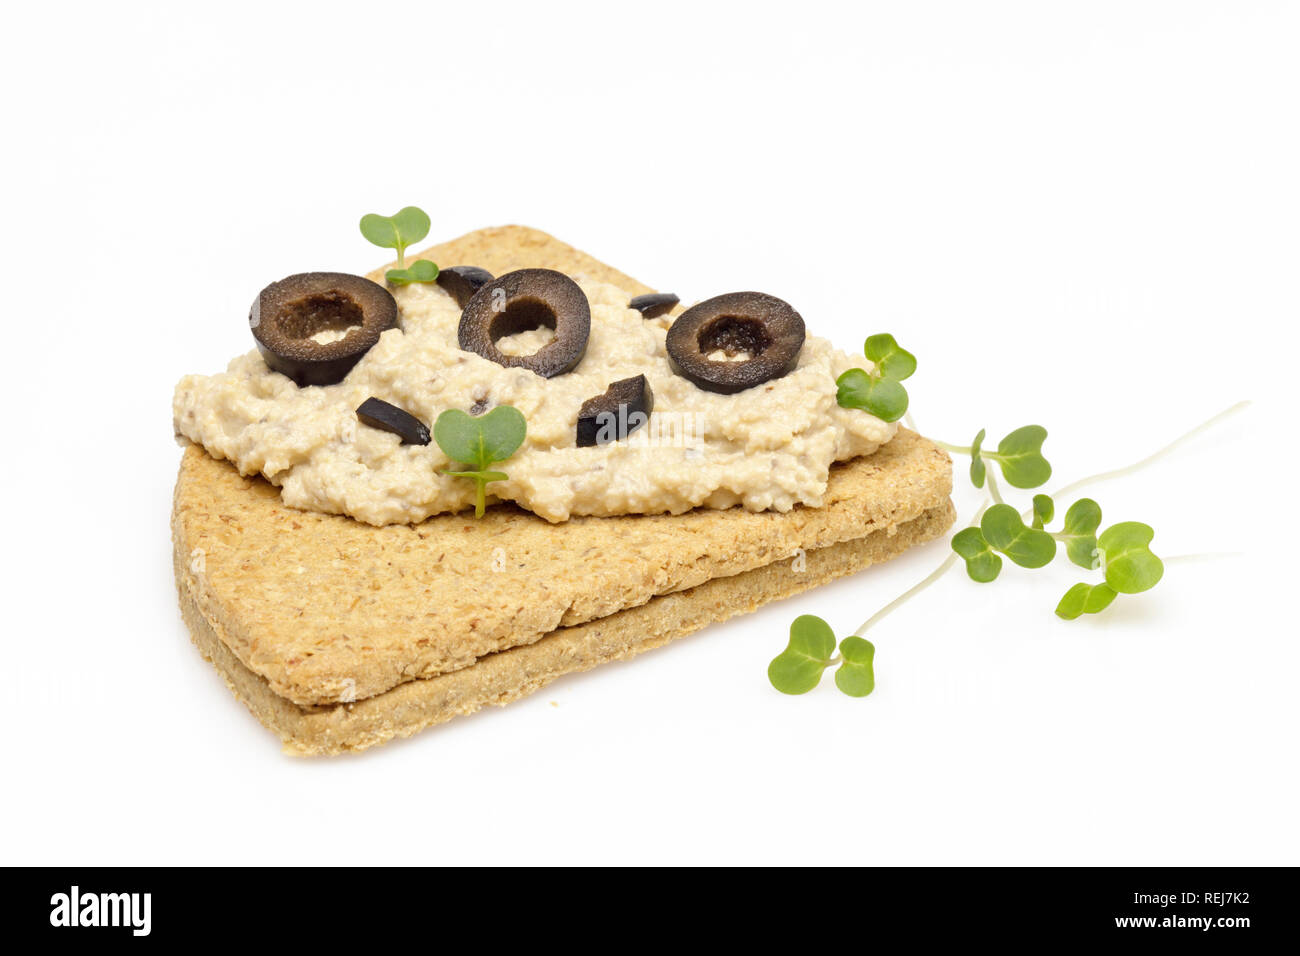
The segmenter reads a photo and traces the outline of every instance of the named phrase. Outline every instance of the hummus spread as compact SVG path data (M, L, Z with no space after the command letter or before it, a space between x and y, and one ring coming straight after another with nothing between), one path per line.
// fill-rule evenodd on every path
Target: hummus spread
M450 295L433 283L394 288L402 328L386 331L340 384L303 388L268 368L256 349L233 360L223 374L186 376L176 387L173 405L175 430L219 458L230 459L244 475L259 473L279 487L286 506L345 515L375 525L412 522L474 506L474 482L439 474L451 464L437 445L401 445L398 436L360 424L354 410L371 395L399 406L430 425L448 407L477 414L504 403L516 407L527 419L527 438L512 458L495 466L509 478L486 485L489 493L556 523L575 515L613 515L685 511L697 507L787 511L799 504L820 507L831 463L871 453L893 436L898 426L837 404L835 378L849 367L870 365L808 335L796 368L785 376L731 396L705 391L671 371L664 343L670 316L648 321L627 306L628 294L616 286L578 280L592 307L587 354L573 371L547 380L523 368L508 369L458 347L457 331L461 310ZM612 382L644 373L654 393L654 410L646 424L621 441L595 447L575 447L575 428L582 402L605 391ZM531 354L551 339L551 329L536 329L504 338L496 344L506 354Z

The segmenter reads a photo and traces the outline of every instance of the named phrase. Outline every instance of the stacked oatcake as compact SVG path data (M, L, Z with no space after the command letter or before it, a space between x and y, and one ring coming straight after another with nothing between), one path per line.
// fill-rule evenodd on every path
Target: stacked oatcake
M478 709L520 698L564 674L636 654L703 627L877 563L943 533L952 523L950 463L944 451L902 428L874 455L833 466L823 506L781 513L702 509L682 514L580 517L555 525L511 505L495 505L478 521L470 514L436 516L420 524L373 527L342 516L299 511L283 506L276 488L191 445L184 452L174 498L173 541L182 612L195 642L237 695L292 753L320 754L362 749ZM537 230L506 227L479 231L420 253L438 262L478 264L498 275L519 268L548 268L616 284L633 296L653 290Z

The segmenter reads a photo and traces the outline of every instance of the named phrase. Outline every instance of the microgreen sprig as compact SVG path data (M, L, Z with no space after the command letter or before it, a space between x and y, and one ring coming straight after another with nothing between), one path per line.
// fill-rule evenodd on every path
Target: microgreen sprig
M1066 511L1061 532L1049 532L1043 527L1051 521L1056 505L1049 495L1036 495L1032 507L1034 525L1026 529L1019 514L1008 504L993 505L986 511L978 527L970 526L953 535L951 549L965 560L969 578L982 584L995 580L1001 567L999 552L1024 568L1039 568L1049 563L1056 554L1058 541L1064 543L1069 562L1089 570L1103 569L1105 584L1091 585L1081 583L1071 588L1056 609L1059 616L1071 621L1082 613L1097 613L1107 608L1119 593L1134 594L1153 588L1163 575L1163 563L1149 548L1155 532L1149 525L1131 521L1119 523L1096 535L1102 519L1101 505L1089 497L1078 500Z
M871 642L856 636L847 637L839 643L840 656L834 656L836 640L833 630L822 618L812 615L803 615L792 621L787 648L769 663L768 676L773 686L782 693L796 695L807 693L818 685L826 668L839 664L835 677L836 686L847 695L857 697L868 696L874 687L873 659L875 649Z
M1163 563L1148 547L1155 534L1150 526L1136 522L1121 522L1097 536L1102 520L1101 506L1091 498L1078 499L1066 511L1061 532L1047 531L1056 511L1055 498L1045 494L1035 494L1030 508L1023 515L1002 501L994 480L989 474L989 490L996 503L983 512L982 519L954 535L950 544L954 553L965 561L969 578L981 584L996 580L1002 567L1001 555L1022 567L1034 569L1046 566L1056 557L1058 543L1064 543L1067 558L1075 565L1091 570L1104 568L1107 576L1104 586L1072 587L1058 607L1058 614L1067 620L1106 609L1118 593L1138 593L1153 588L1163 574ZM1019 481L1050 475L1050 467L1040 453L1045 431L1036 425L1017 430L1000 447L1020 448L1020 452L1006 457ZM1026 439L1022 435L1033 429L1037 430ZM971 448L978 449L978 436Z
M1066 485L1053 495L1035 494L1030 507L1021 513L1004 501L985 459L996 462L1005 480L1014 488L1031 489L1045 484L1053 472L1041 449L1048 433L1039 425L1023 426L1006 435L994 453L982 450L986 432L983 428L968 447L934 442L948 451L971 456L970 479L975 488L988 487L989 497L966 526L951 538L951 552L933 572L867 619L852 635L840 642L840 657L834 657L835 637L829 623L807 614L792 624L790 644L769 666L769 681L782 693L804 693L815 687L826 667L841 663L835 682L847 694L866 697L874 687L874 646L862 636L883 618L940 579L961 559L973 581L987 584L1000 576L1004 556L1023 568L1040 568L1052 562L1062 542L1069 562L1084 568L1103 571L1103 582L1074 584L1059 601L1055 613L1066 621L1103 611L1121 594L1139 594L1154 587L1163 577L1165 562L1150 549L1155 530L1142 522L1122 521L1098 533L1103 519L1100 505L1091 498L1080 498L1066 510L1060 532L1047 530L1057 512L1056 501L1085 486L1127 475L1158 461L1198 435L1250 404L1242 401L1201 424L1148 457L1125 467L1092 475ZM876 361L874 373L852 368L837 379L839 403L895 422L906 413L906 392L900 409L886 389L881 399L880 385L909 376L916 368L916 359L906 352L900 374L891 380L888 361ZM892 336L874 336L867 341L870 359L872 339L883 342L875 356L883 360L897 347ZM1189 555L1170 560L1190 560L1214 555ZM860 674L848 669L853 666L866 667Z
M388 281L398 285L436 281L439 269L435 264L427 260L416 260L408 269L404 252L410 244L423 240L428 234L431 223L428 215L418 207L408 205L391 216L365 214L359 222L360 231L367 240L380 247L394 249L397 254L397 268L387 271L385 276Z
M856 367L847 370L837 378L837 402L842 407L864 410L886 422L895 422L902 418L908 407L908 395L901 382L916 372L917 362L915 356L900 347L891 334L876 334L867 338L864 345L864 353L874 366L870 371Z
M459 409L448 409L439 414L434 426L433 436L440 449L452 460L470 466L464 470L444 470L442 474L473 480L476 487L475 517L482 517L485 511L486 483L508 479L507 473L491 470L493 464L508 459L520 447L526 435L525 417L513 406L501 405L476 418Z
M1013 431L1000 440L996 453L981 448L987 431L982 428L968 447L936 441L937 445L952 453L971 456L970 476L971 482L976 488L984 488L986 472L986 459L996 462L1008 484L1019 489L1032 489L1044 484L1051 478L1051 465L1042 454L1042 446L1047 437L1046 429L1038 425L1027 425Z

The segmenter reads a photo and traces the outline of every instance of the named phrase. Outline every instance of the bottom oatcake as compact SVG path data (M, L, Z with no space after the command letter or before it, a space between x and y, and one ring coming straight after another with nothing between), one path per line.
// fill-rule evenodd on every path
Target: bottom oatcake
M561 675L647 650L711 623L874 564L944 532L951 523L951 463L943 451L913 432L902 429L874 454L833 466L821 508L797 507L787 513L700 509L683 514L582 517L555 525L511 505L496 505L479 521L471 513L436 516L416 525L367 526L348 517L289 509L271 484L239 473L193 444L185 449L175 492L172 524L177 582L184 616L197 645L249 707L293 752L328 753L364 748L493 703L507 703ZM537 230L505 226L472 234L422 253L446 262L480 264L498 273L518 268L547 267L600 276L638 295L650 289ZM787 558L806 551L806 570L796 572Z
M231 650L226 633L198 607L184 555L177 551L176 566L183 615L196 645L258 720L281 738L285 752L295 755L327 755L365 749L491 705L501 706L534 692L559 677L648 651L711 624L806 590L886 560L944 533L953 522L953 506L947 501L902 525L805 553L801 571L786 560L654 598L644 604L587 623L557 629L534 642L487 655L467 667L440 676L406 682L386 692L351 703L302 706L276 694L266 679L246 667Z

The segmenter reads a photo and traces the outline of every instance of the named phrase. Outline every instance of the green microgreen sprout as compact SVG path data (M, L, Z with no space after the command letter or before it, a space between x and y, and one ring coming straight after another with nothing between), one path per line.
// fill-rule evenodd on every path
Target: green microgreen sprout
M871 642L856 636L846 637L839 645L840 656L835 656L836 638L828 623L815 615L803 615L792 621L788 645L785 650L770 662L768 672L770 682L780 692L791 695L804 694L818 686L826 668L839 664L835 677L836 684L843 693L856 697L868 696L874 688L873 662L875 649Z
M891 334L876 334L867 338L864 345L864 353L874 366L870 371L856 367L847 370L837 378L837 402L842 407L864 410L886 422L897 422L908 410L908 395L901 382L916 372L917 360L913 355L900 347Z
M448 409L439 414L434 426L433 436L439 447L449 459L470 466L463 470L444 470L442 474L474 481L476 488L475 515L481 518L485 513L486 483L508 479L507 473L490 470L493 464L510 458L523 442L526 435L526 420L519 410L509 405L502 405L481 416L472 416L459 409Z
M387 272L385 277L389 281L401 285L417 282L435 282L438 274L437 266L426 260L418 260L408 268L406 263L405 252L408 246L425 238L428 234L431 224L429 216L417 206L406 206L390 217L371 213L364 215L359 222L360 231L367 240L379 247L394 249L397 254L397 268Z
M1042 446L1047 436L1046 429L1038 425L1027 425L1013 431L1000 440L996 453L981 448L987 431L982 428L970 446L963 446L937 441L933 442L951 453L969 455L972 460L970 471L971 483L977 488L984 487L986 471L985 460L991 460L997 463L1006 482L1017 489L1031 489L1043 485L1051 478L1052 466L1042 454Z
M1091 475L1062 487L1054 495L1036 494L1024 513L1005 503L984 459L993 459L1012 488L1038 488L1051 477L1051 467L1041 452L1048 432L1035 424L1014 430L1000 442L996 453L982 450L986 431L981 429L969 447L934 442L948 451L971 456L970 482L982 489L987 481L989 497L968 524L951 538L951 552L933 572L868 618L852 635L840 642L840 657L834 657L835 637L830 625L813 615L802 615L791 627L790 646L769 665L769 681L782 693L805 693L817 685L825 668L841 662L835 683L847 694L864 697L874 689L874 646L862 636L881 620L944 576L961 558L972 581L993 582L1001 573L1003 555L1022 568L1040 568L1052 562L1061 543L1071 564L1103 572L1103 582L1080 582L1067 589L1054 612L1065 621L1106 610L1120 594L1137 594L1153 588L1163 577L1165 562L1149 549L1155 530L1142 522L1123 521L1098 532L1102 522L1101 506L1091 498L1079 498L1066 510L1061 531L1047 530L1056 515L1056 501L1085 486L1128 475L1162 459L1187 442L1250 404L1242 401L1197 426L1148 457L1125 467ZM837 379L839 404L885 417L875 390L888 379L888 362L877 362L876 379L862 369L852 369ZM915 369L915 357L908 355L899 368L909 376ZM1174 561L1229 556L1199 554L1175 556ZM884 360L890 350L877 346L876 355ZM872 338L888 340L887 345L897 348L891 336ZM905 396L902 410L890 420L901 418L906 412Z

